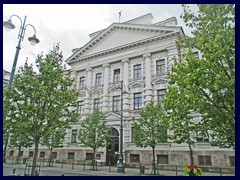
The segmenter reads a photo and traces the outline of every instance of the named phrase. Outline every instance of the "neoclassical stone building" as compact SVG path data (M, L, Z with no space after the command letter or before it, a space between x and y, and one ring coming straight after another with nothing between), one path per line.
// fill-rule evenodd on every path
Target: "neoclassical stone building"
M178 56L175 41L184 34L182 27L177 26L177 19L173 17L157 23L152 23L153 18L152 14L147 14L122 23L113 23L107 27L94 33L90 34L90 41L83 46L79 48L74 49L72 54L65 62L71 66L71 74L75 79L75 83L79 93L78 105L79 115L79 123L73 125L71 130L68 130L65 139L63 148L55 149L54 154L55 159L60 161L64 160L69 161L74 158L75 161L80 161L92 158L92 149L82 147L78 142L77 135L80 122L97 108L100 108L105 115L107 124L109 126L111 137L111 144L106 148L99 148L97 151L97 159L107 165L111 158L112 165L116 165L118 159L119 151L121 108L121 80L123 83L123 146L124 159L126 166L130 167L139 166L139 163L151 167L152 161L152 148L138 148L134 143L133 135L132 118L138 119L140 110L150 101L159 102L164 98L168 81L167 73L171 68L174 62L173 58ZM235 166L235 151L211 146L206 138L199 136L199 140L193 148L194 161L201 166L213 166L230 167ZM156 149L156 159L158 163L168 166L185 165L190 163L189 149L187 144L176 144L168 140L168 143L159 143ZM49 153L46 149L42 148L39 153L39 157L43 157L47 158ZM200 116L194 113L196 123L200 122ZM200 57L200 53L196 51L196 57ZM23 154L28 155L32 150ZM169 130L167 135L172 135Z

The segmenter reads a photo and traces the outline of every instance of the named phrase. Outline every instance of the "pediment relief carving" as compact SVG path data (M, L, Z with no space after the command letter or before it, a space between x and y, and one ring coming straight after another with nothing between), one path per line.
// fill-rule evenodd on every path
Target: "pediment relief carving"
M167 77L161 76L157 76L153 78L151 82L153 84L164 84L168 82L168 81Z
M105 119L110 120L117 120L121 118L120 113L119 111L119 114L118 114L114 112L109 112L105 114L104 115Z
M143 87L145 86L145 83L144 82L134 81L130 83L128 87L130 88L134 88Z

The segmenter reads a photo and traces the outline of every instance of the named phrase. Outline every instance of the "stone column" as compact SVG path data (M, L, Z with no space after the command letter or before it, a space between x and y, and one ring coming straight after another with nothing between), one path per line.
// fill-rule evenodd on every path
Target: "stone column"
M104 80L103 89L102 104L102 112L108 112L109 106L108 100L108 96L109 80L109 70L110 64L107 63L103 65L104 71Z
M84 105L85 103L85 107L84 109L86 114L90 113L90 109L91 105L90 100L91 96L90 98L91 94L90 93L92 78L92 68L87 68L89 69L86 69L87 74L86 83L86 96L85 101Z
M151 54L149 53L144 54L143 56L145 60L145 81L144 96L144 105L145 105L151 101L153 96L152 93L151 75Z

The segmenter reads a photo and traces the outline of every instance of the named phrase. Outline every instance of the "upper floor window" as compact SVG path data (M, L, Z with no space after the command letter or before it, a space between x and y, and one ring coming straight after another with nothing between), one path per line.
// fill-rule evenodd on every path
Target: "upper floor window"
M166 70L165 65L165 59L161 59L161 60L156 61L156 73L157 75L161 75L165 74Z
M84 87L85 85L85 76L83 76L79 78L79 83L80 87Z
M166 96L166 89L162 89L157 91L158 102L161 103Z
M134 65L134 79L138 79L141 78L141 64L136 64L138 65Z
M143 104L142 99L142 93L135 93L134 96L134 109L136 110L137 109L141 109L142 107L142 102Z
M199 53L198 52L194 52L194 57L195 59L199 59Z
M76 143L77 141L77 129L72 129L72 136L71 141L72 143Z
M102 73L97 73L96 76L95 82L95 86L100 86L101 84Z
M113 99L113 110L114 112L122 110L121 109L121 97L119 96L114 96Z
M101 108L100 107L100 99L94 99L94 110Z
M83 101L79 101L78 104L78 109L77 110L79 114L82 114L83 110Z
M120 80L120 69L115 69L114 71L113 78L113 82L119 82Z

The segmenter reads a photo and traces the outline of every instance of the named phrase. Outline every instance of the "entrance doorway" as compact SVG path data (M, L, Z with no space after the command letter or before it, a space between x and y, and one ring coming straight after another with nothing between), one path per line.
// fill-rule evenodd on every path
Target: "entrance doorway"
M114 166L118 165L117 164L118 159L119 143L119 134L117 130L115 128L111 127L110 131L109 129L110 139L110 143L107 148L106 151L106 163L109 167L109 165Z

